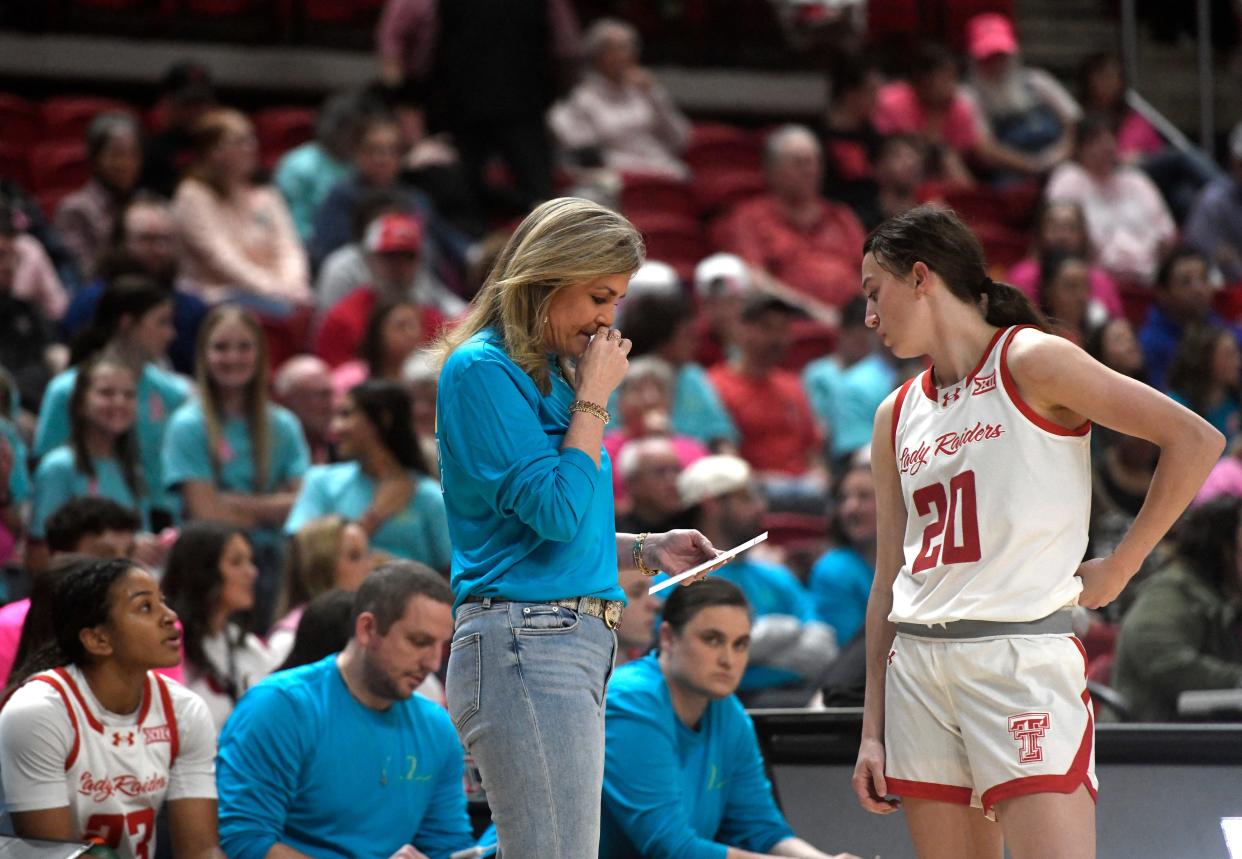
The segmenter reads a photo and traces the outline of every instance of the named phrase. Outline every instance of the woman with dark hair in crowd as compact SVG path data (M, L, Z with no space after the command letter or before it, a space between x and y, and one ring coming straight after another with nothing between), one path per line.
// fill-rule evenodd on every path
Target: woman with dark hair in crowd
M260 307L272 308L312 301L306 256L283 197L271 186L256 187L252 182L258 166L258 148L253 127L244 114L234 110L214 109L200 117L193 128L194 160L177 189L173 205L185 245L184 273L203 298L211 304L230 298L258 302Z
M403 386L391 381L368 381L351 389L338 408L332 426L338 455L346 461L334 465L314 466L306 472L302 488L284 526L286 533L296 533L307 521L333 512L355 520L369 535L372 547L402 558L419 561L444 572L450 564L449 537L442 492L430 474L413 431L410 400Z
M196 362L199 398L182 406L171 418L164 444L164 485L180 491L188 518L220 521L245 530L252 545L260 572L252 621L256 630L265 631L272 618L281 573L279 528L287 516L311 457L299 420L285 408L269 401L268 387L269 370L265 338L261 326L250 313L234 304L215 307L201 327Z
M283 660L294 643L294 637L304 610L309 602L325 592L336 589L352 593L357 590L374 564L367 533L360 525L337 514L328 514L308 521L289 537L286 548L282 595L276 609L279 619L273 626L266 643L274 663Z
M1041 257L1038 293L1038 307L1049 321L1051 331L1070 340L1078 346L1083 346L1088 331L1107 320L1107 311L1090 297L1090 269L1088 260L1080 254L1052 249Z
M1112 316L1122 316L1124 308L1116 283L1104 269L1095 263L1083 209L1077 202L1065 200L1050 200L1043 203L1037 218L1033 245L1029 256L1011 267L1007 274L1008 281L1020 290L1033 302L1038 302L1041 273L1040 261L1048 252L1059 251L1075 254L1091 261L1089 272L1091 298L1098 302Z
M1202 419L1148 387L1105 368L1065 338L1049 335L1041 315L1016 288L990 280L979 241L951 211L924 205L884 223L867 240L861 275L869 322L899 359L927 355L932 365L889 396L877 413L871 449L877 501L877 566L866 621L867 679L861 744L853 781L860 803L869 811L888 814L901 806L921 857L995 857L1007 846L1014 858L1095 856L1093 718L1085 686L1083 650L1072 632L1070 607L1101 608L1114 600L1192 498L1223 447L1222 436ZM1090 431L1093 422L1149 441L1162 451L1143 508L1111 554L1085 561L1091 494ZM1040 757L1014 755L1014 732L1028 730L1044 736Z
M343 650L353 634L353 612L355 593L351 591L333 589L317 595L306 604L296 627L296 633L288 655L276 670L282 671L313 663L329 655Z
M378 303L370 314L362 340L359 345L359 357L336 368L332 373L333 386L340 396L365 380L401 381L404 361L420 346L424 337L423 314L419 305L411 300L403 299Z
M658 651L622 666L613 676L607 693L606 748L600 859L635 859L640 856L783 856L828 859L826 855L795 835L776 805L751 721L735 693L748 663L752 610L740 588L726 580L709 578L691 588L676 589L664 604ZM837 859L857 859L844 853Z
M129 113L110 112L97 115L88 128L86 136L87 153L91 168L91 177L83 187L61 201L55 213L55 225L65 243L74 255L86 281L95 274L95 266L101 252L107 245L117 220L137 186L142 168L142 134L138 121Z
M1133 326L1125 316L1110 319L1092 329L1088 335L1084 347L1089 354L1103 365L1122 374L1146 382L1146 371L1143 353Z
M55 595L55 640L29 665L30 675L10 694L0 714L0 771L14 830L19 837L81 842L94 837L124 857L155 856L156 815L166 808L175 856L199 859L222 859L217 832L214 770L215 732L203 701L182 686L154 672L178 664L181 636L176 627L177 617L161 597L158 583L149 572L125 559L91 561L63 575Z
M254 635L245 631L244 615L255 605L255 582L258 574L245 533L234 526L201 520L185 526L170 553L162 582L169 605L177 612L183 626L184 672L186 686L204 699L217 729L221 728L239 697L271 671L272 661L266 646Z
M159 364L175 335L172 319L173 301L168 289L141 275L125 275L112 282L101 294L92 323L75 338L71 354L72 367L55 377L49 384L40 410L33 452L39 458L69 441L71 420L69 402L79 371L77 365L106 350L114 361L120 361L136 379L136 432L142 479L151 500L154 527L158 529L173 522L180 505L178 498L165 490L161 454L169 417L190 395L184 379L160 368Z
M69 403L70 419L70 438L68 443L49 452L41 461L35 473L33 499L28 531L32 539L42 544L46 518L70 499L85 495L102 496L138 513L144 530L150 531L151 500L140 472L136 438L136 384L129 367L107 353L92 358L79 369ZM37 567L45 566L44 547L39 546Z
M844 648L863 628L868 597L874 576L876 559L876 497L869 456L855 454L846 470L839 475L833 493L834 507L832 525L836 544L817 560L808 578L808 589L815 599L819 618L835 630L837 643Z
M1236 628L1242 607L1242 498L1225 496L1192 509L1179 526L1173 559L1149 579L1121 624L1112 679L1114 688L1123 695L1133 718L1139 721L1169 721L1178 717L1178 695L1187 690L1235 689L1242 685L1242 641Z
M1232 332L1220 326L1204 325L1189 329L1183 337L1169 370L1168 379L1169 396L1203 417L1229 439L1234 439L1242 429L1242 352Z

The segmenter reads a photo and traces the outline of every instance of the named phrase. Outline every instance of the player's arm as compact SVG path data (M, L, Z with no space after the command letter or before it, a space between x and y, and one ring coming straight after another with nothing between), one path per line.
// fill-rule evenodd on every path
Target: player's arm
M68 841L74 840L78 835L71 812L68 806L63 807L22 812L10 812L15 834L23 838Z
M215 799L201 798L188 798L168 801L167 806L174 856L195 859L225 859L225 854L220 850L217 825L217 803Z
M877 503L877 533L876 568L866 612L866 639L867 669L861 744L853 778L855 792L863 808L876 813L889 813L897 809L897 802L885 799L887 788L884 775L884 712L886 659L895 636L895 626L888 619L893 603L893 584L902 565L906 510L902 495L892 430L897 392L893 392L880 406L875 417L871 447L871 464Z
M1094 609L1113 601L1191 501L1224 449L1224 437L1202 418L1148 386L1105 367L1065 339L1033 330L1021 330L1013 339L1006 361L1022 397L1041 414L1068 427L1087 419L1122 433L1145 439L1160 448L1161 453L1144 504L1124 538L1110 556L1085 562L1077 571L1084 581L1080 604Z

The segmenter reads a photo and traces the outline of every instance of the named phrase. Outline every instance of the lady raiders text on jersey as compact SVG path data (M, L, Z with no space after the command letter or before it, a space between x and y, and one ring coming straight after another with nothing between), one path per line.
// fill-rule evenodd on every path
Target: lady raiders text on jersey
M1074 574L1086 551L1091 498L1090 423L1069 430L1044 418L1023 401L1006 364L1006 354L1020 326L998 330L974 371L960 381L937 389L930 368L904 384L894 404L892 438L907 513L903 564L894 583L892 621L931 625L962 619L1015 622L1039 619L1075 601L1082 585Z

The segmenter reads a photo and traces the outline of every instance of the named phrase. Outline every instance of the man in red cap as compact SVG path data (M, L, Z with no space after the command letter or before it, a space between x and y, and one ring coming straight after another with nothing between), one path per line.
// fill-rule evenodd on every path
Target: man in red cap
M421 306L423 331L428 338L434 336L447 319L432 303L429 296L420 295L419 264L423 241L423 226L418 218L410 214L390 213L379 216L368 228L363 243L368 267L372 276L372 284L355 290L330 309L323 318L315 340L315 353L331 366L335 367L357 357L370 315L378 303L411 300Z

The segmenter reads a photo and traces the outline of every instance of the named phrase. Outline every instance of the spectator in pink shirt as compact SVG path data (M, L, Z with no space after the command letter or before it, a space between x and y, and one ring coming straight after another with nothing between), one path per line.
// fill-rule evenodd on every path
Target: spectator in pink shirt
M627 509L630 501L621 469L616 465L625 449L639 439L653 437L664 437L670 442L682 468L708 454L706 447L695 438L672 433L670 414L675 371L668 362L652 355L644 355L630 362L629 369L618 390L618 410L621 425L604 436L604 446L613 462L614 496L618 509Z
M1155 128L1141 114L1129 107L1125 97L1127 87L1120 60L1114 52L1100 52L1087 57L1079 67L1079 82L1080 96L1085 112L1108 117L1116 131L1118 154L1124 162L1135 163L1143 157L1161 152L1166 144Z
M736 254L749 264L763 270L799 292L828 305L841 306L857 294L864 230L856 215L848 207L821 197L823 167L821 146L813 133L802 126L790 125L777 129L768 137L765 154L766 193L737 205L727 216L721 231L722 249Z
M1092 249L1082 208L1078 203L1067 200L1045 201L1038 218L1035 238L1031 255L1014 265L1009 271L1006 279L1033 301L1038 301L1038 287L1041 279L1040 258L1051 251L1061 251L1093 259ZM1092 263L1089 270L1090 296L1104 308L1110 316L1121 316L1124 311L1117 285L1104 268Z
M259 162L254 128L244 115L234 110L212 110L200 119L194 129L196 160L177 190L173 208L182 232L186 253L184 273L208 302L244 298L270 304L310 303L311 297L306 256L283 198L272 186L253 186L252 179Z

